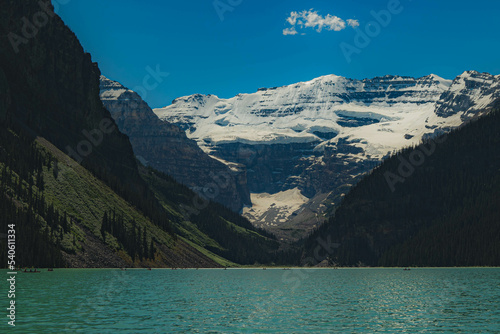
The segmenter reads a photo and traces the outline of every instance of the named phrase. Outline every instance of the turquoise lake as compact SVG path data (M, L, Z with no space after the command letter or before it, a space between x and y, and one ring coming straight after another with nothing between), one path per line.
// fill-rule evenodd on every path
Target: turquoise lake
M2 305L4 312L0 332L33 333L500 333L500 268L483 268L419 269L405 271L398 269L303 269L284 270L280 269L176 270L96 270L57 269L53 272L44 271L38 274L18 273L16 284L16 328L8 328L6 314L8 286L4 278ZM5 279L8 271L2 270Z

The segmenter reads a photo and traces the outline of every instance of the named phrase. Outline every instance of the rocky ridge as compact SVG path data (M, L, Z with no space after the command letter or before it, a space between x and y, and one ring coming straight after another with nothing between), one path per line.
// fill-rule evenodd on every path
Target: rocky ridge
M100 95L101 99L122 132L128 135L135 154L142 163L173 176L177 181L186 185L195 191L228 207L237 212L250 203L249 194L247 189L245 169L240 168L236 165L231 168L219 161L210 157L199 148L195 141L188 138L183 130L178 127L160 119L156 116L146 102L136 93L126 88L119 83L101 76L100 81Z

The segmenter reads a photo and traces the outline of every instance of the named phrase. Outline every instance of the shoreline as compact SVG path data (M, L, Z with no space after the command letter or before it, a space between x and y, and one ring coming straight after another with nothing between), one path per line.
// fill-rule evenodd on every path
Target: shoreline
M65 270L104 270L135 271L140 271L144 270L148 271L159 270L338 270L342 269L344 270L348 269L353 270L373 269L378 270L382 269L399 270L404 270L408 268L411 270L427 269L500 269L500 266L481 266L459 267L268 267L263 266L261 267L229 267L225 268L216 267L198 268L194 267L182 268L165 267L159 268L95 268L50 268L54 270L49 271L49 268L36 268L37 272L51 272ZM20 270L11 270L3 267L0 271L24 273L24 269ZM34 273L29 271L26 273Z

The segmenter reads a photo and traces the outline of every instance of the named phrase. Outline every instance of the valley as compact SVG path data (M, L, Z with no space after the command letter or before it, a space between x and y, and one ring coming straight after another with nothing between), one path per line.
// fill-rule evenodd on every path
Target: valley
M397 255L415 249L423 254L419 265L498 263L496 253L489 245L496 241L462 218L453 194L459 193L469 211L484 231L494 231L496 191L486 187L496 180L496 127L500 96L500 76L468 70L451 80L432 74L421 77L388 75L358 80L331 74L280 87L263 88L224 99L207 93L179 97L166 107L153 109L139 94L106 76L62 19L53 12L52 18L29 43L18 49L9 47L9 39L2 40L0 56L0 205L6 221L22 221L22 263L61 267L213 267L275 265L347 265L391 265L409 262ZM472 252L468 246L460 250L468 258L456 260L427 254L420 244L436 247L438 242L430 236L434 232L444 237L455 221L459 224L453 240L448 240L450 249L464 247L456 243L467 235L467 229L476 234L475 243L486 241L483 251ZM33 17L41 7L32 0L26 5L10 0L0 14L7 19L0 26L3 35L24 29L20 12ZM456 138L426 156L426 163L401 176L400 165L390 171L383 169L416 155L422 146L448 137ZM445 192L439 192L431 185L427 192L449 206L443 207L427 202L426 191L407 180L414 174L424 173ZM333 253L320 261L308 261L320 248ZM382 170L388 171L396 182L372 178ZM461 176L460 166L467 166L474 175ZM474 203L469 194L480 196L482 203ZM402 193L399 199L386 192ZM482 161L476 170L473 161ZM460 161L462 152L468 160Z

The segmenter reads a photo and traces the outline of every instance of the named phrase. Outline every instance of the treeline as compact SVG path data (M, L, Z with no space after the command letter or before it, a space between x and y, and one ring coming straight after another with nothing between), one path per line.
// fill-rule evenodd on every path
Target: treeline
M76 236L71 234L71 225L75 218L67 216L66 212L61 212L45 199L45 182L43 176L44 167L53 173L56 180L59 173L58 162L50 153L42 149L36 144L34 135L28 128L23 126L18 122L9 117L0 123L0 195L3 201L13 201L19 209L17 213L11 212L7 204L2 207L5 211L0 213L6 219L2 219L2 230L5 231L7 224L15 223L19 220L30 224L31 233L25 232L17 242L23 245L21 258L23 266L35 265L43 263L52 263L52 257L58 266L64 266L59 250L57 257L51 252L40 252L35 249L40 243L49 249L56 249L63 250L69 253L75 253L78 246ZM141 207L154 224L176 237L166 211L159 203L142 178L141 181L144 187L142 192L134 193L134 198L141 198L137 201L131 201L132 206ZM130 191L135 187L129 188L129 180L121 180L122 185L115 184L115 189L120 186L123 191ZM130 256L139 255L141 259L145 254L139 253ZM6 262L3 256L1 264L5 266ZM71 242L62 243L65 238ZM39 234L33 233L38 230ZM52 248L48 247L49 243Z
M224 251L214 247L205 247L209 250L227 259L240 264L269 263L274 262L272 252L278 248L278 244L276 241L263 236L252 230L243 230L243 228L225 219L217 213L217 207L209 207L202 210L199 214L191 216L191 221L203 232L211 238L217 241L224 249Z
M197 242L186 230L182 228L185 219L195 224L198 229L219 244L222 248L206 246L212 252L234 262L242 264L271 263L276 260L276 255L279 245L274 235L255 227L245 218L218 203L200 200L196 200L196 194L185 186L178 183L171 177L150 167L141 167L140 172L161 201L166 205L171 207L176 211L184 214L183 218L171 217L177 226L177 233L190 240ZM197 209L195 203L202 203L201 208Z
M24 267L37 266L60 267L65 265L60 251L62 241L70 231L70 218L66 213L62 213L46 202L43 192L44 184L42 171L44 166L50 167L53 163L51 155L42 153L28 137L22 133L16 135L13 131L0 126L0 215L2 219L2 232L7 231L9 225L14 226L16 238L16 265ZM6 266L6 245L1 245L0 256L2 260L2 267ZM8 240L2 239L2 244Z
M49 228L46 227L42 228L41 217L28 209L24 209L17 206L16 201L10 199L3 194L0 194L0 214L2 217L2 233L9 231L9 225L14 225L15 235L15 258L8 258L7 250L7 237L0 240L0 246L1 267L6 268L8 260L15 260L15 267L64 267L65 263L57 245L62 240L56 231L56 233L49 232Z
M253 225L251 223L248 219L237 213L233 211L221 204L216 202L211 202L210 207L219 214L222 218L235 224L248 230L257 232L257 233L270 239L276 240L276 236L272 233L260 228Z
M333 216L306 240L304 258L313 257L314 249L318 247L317 237L328 238L337 246L330 248L328 255L335 262L342 265L425 266L500 266L500 183L500 112L493 112L443 137L428 141L415 147L405 149L389 158L362 180L348 193Z
M46 200L44 192L45 188L43 169L46 168L57 179L59 172L57 160L48 152L39 147L32 139L30 135L18 128L19 133L0 125L0 211L2 231L8 231L8 225L14 225L16 232L16 265L23 267L39 266L56 267L62 267L66 265L63 259L61 251L68 253L75 254L79 246L73 226L78 220L57 209L54 205ZM126 252L135 260L154 259L156 250L153 238L147 235L147 231L133 221L129 224L132 228L127 229L123 217L112 211L104 214L101 231L104 241L111 235L116 238ZM4 268L7 264L5 239L0 239L1 246L0 253L2 260L1 264Z
M154 259L156 249L152 235L150 238L150 243L148 243L147 232L146 228L142 229L134 220L130 221L130 228L127 229L126 225L127 225L122 215L117 215L115 210L104 213L100 232L105 243L108 237L109 238L108 234L116 238L117 240L134 261L139 260Z
M129 165L115 166L112 172L108 166L106 160L110 158L116 161L120 161L124 158L116 154L107 152L105 160L101 154L96 154L89 159L83 161L82 166L88 169L95 176L105 183L119 195L135 207L151 220L151 222L170 234L174 236L174 230L169 218L168 214L158 201L154 194L137 172L137 166L133 166L133 171Z

